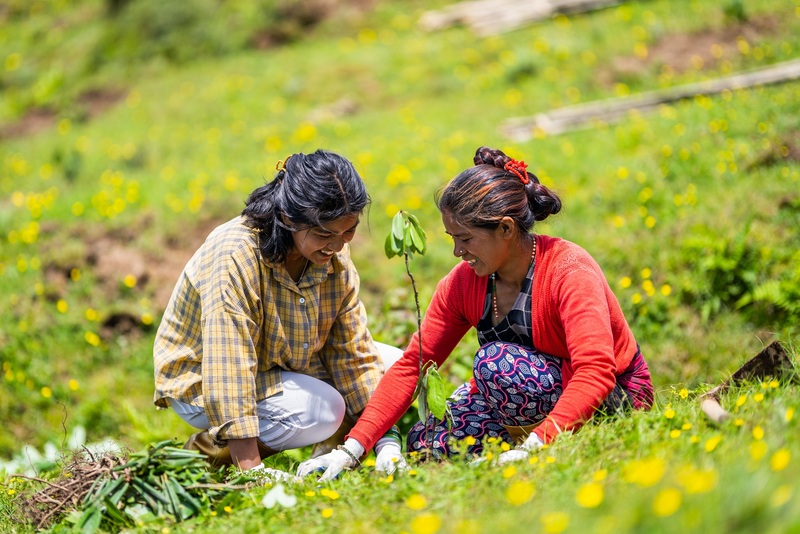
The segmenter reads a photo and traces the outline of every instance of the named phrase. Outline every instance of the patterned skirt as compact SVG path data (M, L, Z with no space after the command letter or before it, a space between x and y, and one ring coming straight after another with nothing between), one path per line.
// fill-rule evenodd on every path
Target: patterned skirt
M452 417L449 430L446 422L430 417L427 432L425 423L419 422L409 431L407 442L409 452L429 450L436 459L465 452L469 455L478 455L482 452L484 438L494 438L514 444L504 426L524 426L539 423L550 413L563 392L561 359L514 344L493 341L481 347L476 354L473 364L473 376L477 391L468 382L459 386L447 401ZM617 379L617 383L598 411L606 413L614 413L630 409L647 409L653 405L653 390L649 370L639 350L630 365Z

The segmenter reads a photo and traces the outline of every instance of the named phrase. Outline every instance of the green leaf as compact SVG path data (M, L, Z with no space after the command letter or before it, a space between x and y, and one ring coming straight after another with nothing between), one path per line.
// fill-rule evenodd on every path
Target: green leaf
M419 391L419 395L417 398L419 419L424 423L427 421L428 406L427 405L427 374L423 376L423 377L420 383Z
M403 238L403 233L405 224L402 211L398 211L393 218L392 223L392 234L397 241L402 242Z
M104 508L106 519L118 527L125 527L132 526L133 523L130 517L121 512L116 503L107 498L103 500L105 506Z
M439 420L443 420L445 415L446 407L446 396L443 379L434 365L428 368L426 375L427 377L427 404L432 414Z
M385 243L385 254L387 258L391 258L399 254L399 249L396 244L394 237L391 232L387 237Z
M188 493L179 482L171 478L168 482L172 485L173 490L180 499L183 505L189 508L191 516L200 512L202 508L201 502Z
M87 507L75 525L76 529L80 529L81 534L94 534L99 528L103 516L100 508L97 505L93 504L91 506Z
M411 226L409 225L404 228L403 241L406 250L412 250L413 246L413 243L411 235Z
M412 243L415 251L420 254L424 254L426 247L424 238L420 235L418 227L411 225L409 233L411 237Z

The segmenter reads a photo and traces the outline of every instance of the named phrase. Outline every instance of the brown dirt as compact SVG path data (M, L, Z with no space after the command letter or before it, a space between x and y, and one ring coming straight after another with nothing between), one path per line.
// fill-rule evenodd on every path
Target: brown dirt
M0 139L7 139L31 136L53 127L59 117L59 113L49 108L30 109L26 114L16 121L0 128ZM84 121L97 117L115 105L125 97L126 91L115 89L92 89L78 96L76 103L76 114L79 120Z
M763 151L756 156L752 162L748 165L748 169L753 169L763 167L770 167L775 165L795 163L800 162L800 130L787 133L781 138L772 142L770 148Z
M0 139L7 139L28 136L32 135L50 128L54 125L57 115L55 112L49 109L33 109L28 112L18 120L0 129Z
M737 42L739 38L743 38L749 43L757 42L764 36L774 34L780 30L781 20L777 14L752 18L742 23L732 24L716 29L711 29L698 33L674 34L665 36L649 47L647 57L643 59L633 56L620 57L615 59L610 70L598 72L598 78L606 85L610 85L617 81L621 76L634 75L645 71L653 65L667 66L676 74L695 69L698 59L702 61L702 69L712 69L722 62L740 55ZM712 51L716 44L722 53L717 58Z
M300 1L285 2L278 9L277 18L281 23L273 24L254 35L251 39L250 45L257 49L268 49L302 39L305 33L311 30L325 20L333 18L340 20L351 19L373 7L375 0L306 0Z
M289 42L302 39L304 34L327 19L350 20L373 8L376 0L305 0L285 2L279 12L281 22L255 35L251 41L251 47L258 49L271 48ZM95 88L85 91L76 98L74 106L70 111L81 121L92 120L120 102L127 95L127 90L116 88ZM0 127L0 140L30 136L53 127L58 119L60 113L50 108L30 109L26 114L14 122ZM8 8L0 1L0 15Z
M187 229L178 236L165 238L157 247L151 247L161 252L147 252L137 246L136 241L128 239L125 235L107 234L91 242L86 259L99 282L109 291L117 290L122 278L132 274L137 280L137 286L152 296L152 303L155 311L162 312L165 308L178 277L188 261L207 236L221 221L204 221Z
M151 301L151 309L154 314L162 313L181 272L188 261L210 232L223 221L217 220L202 221L173 236L161 236L154 238L155 244L150 243L145 248L140 237L144 228L153 225L150 217L143 217L138 223L122 230L108 230L87 225L71 228L67 233L54 226L43 227L42 234L49 234L42 247L43 268L46 282L45 298L54 301L65 296L73 268L93 275L96 281L92 298L97 308L106 307L100 332L104 338L120 335L136 334L144 327L139 318L124 309L113 308L114 304L131 300L122 281L129 275L136 277L136 286L131 290L136 300L147 296Z

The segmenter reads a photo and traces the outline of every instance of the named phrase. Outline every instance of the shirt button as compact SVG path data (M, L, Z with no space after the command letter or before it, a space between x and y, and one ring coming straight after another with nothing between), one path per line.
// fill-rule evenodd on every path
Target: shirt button
M302 296L299 300L300 303L303 304L305 303L305 298L303 297Z
M303 348L307 349L309 347L309 343L308 342L304 342L306 343L303 343Z

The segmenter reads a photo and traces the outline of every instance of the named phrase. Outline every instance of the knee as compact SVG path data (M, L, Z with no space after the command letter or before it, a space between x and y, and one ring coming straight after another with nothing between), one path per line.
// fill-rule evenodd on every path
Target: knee
M339 427L344 419L346 412L346 404L342 395L335 389L331 387L324 392L320 397L319 408L317 412L317 418L316 425L331 426L331 433L335 432Z
M473 376L476 383L481 390L490 383L493 383L496 377L514 373L513 358L509 358L512 352L518 352L515 345L498 341L485 344L477 351L473 361Z

